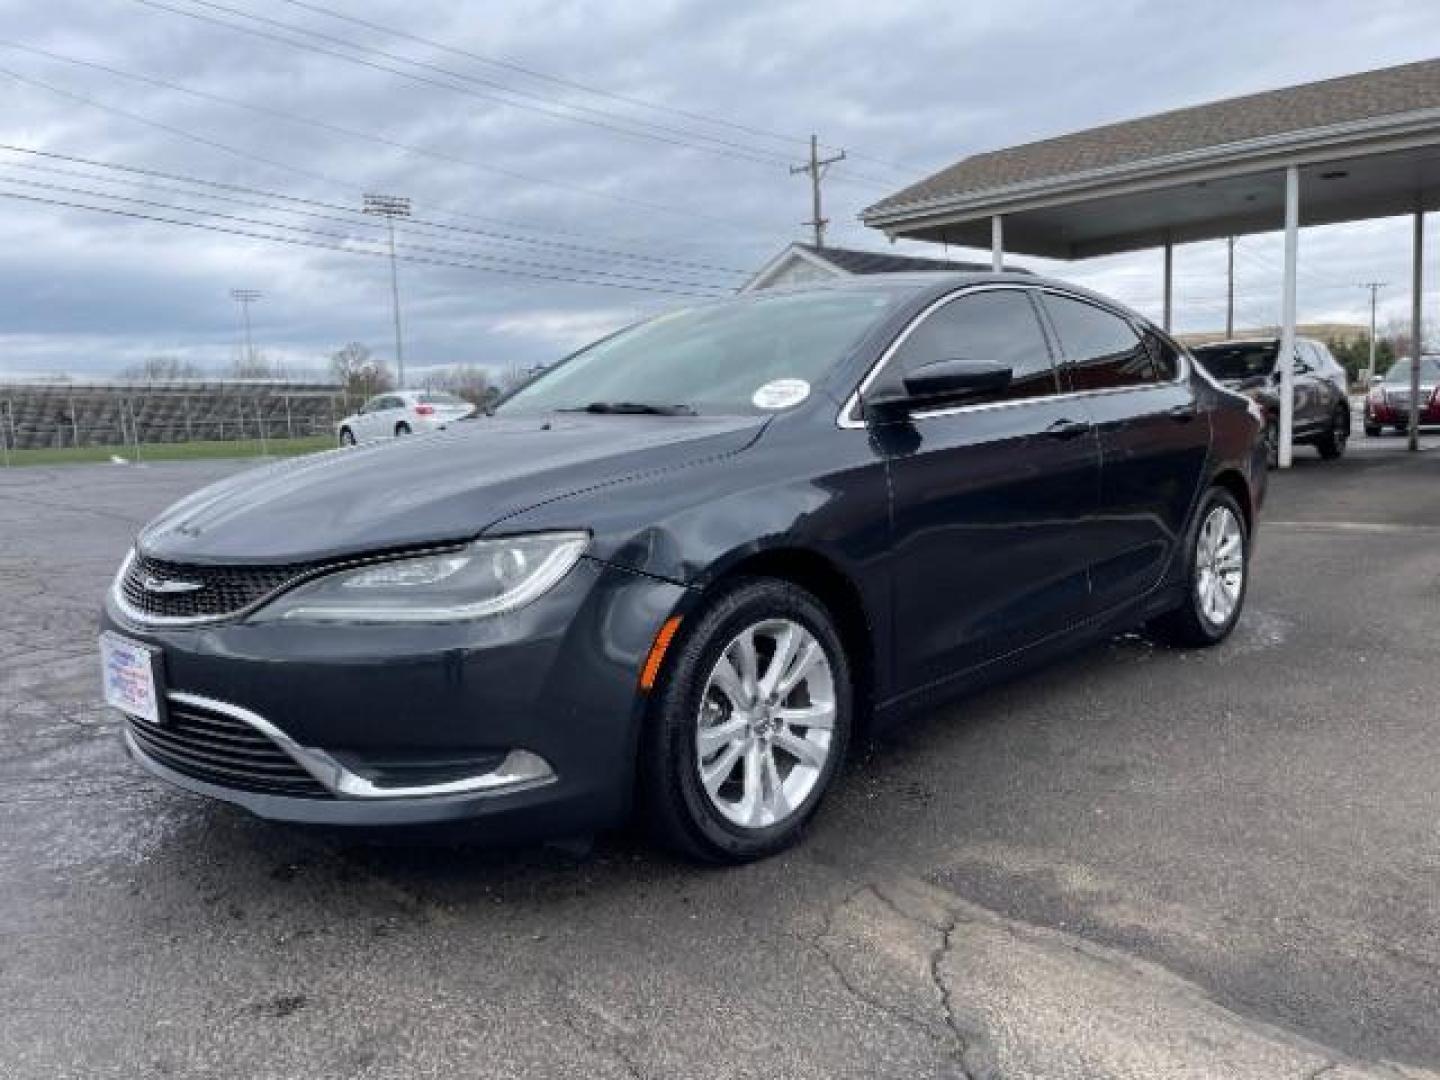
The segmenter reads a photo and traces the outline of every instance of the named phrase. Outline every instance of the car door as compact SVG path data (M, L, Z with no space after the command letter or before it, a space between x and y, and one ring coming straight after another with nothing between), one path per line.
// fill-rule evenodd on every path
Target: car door
M995 361L1013 368L1008 388L914 412L901 419L872 424L872 439L886 460L892 489L892 570L894 667L903 685L916 690L1037 641L1074 623L1087 608L1089 551L1084 532L1095 513L1099 468L1095 438L1079 402L1062 396L1059 377L1028 288L1004 286L969 290L940 301L906 330L868 391L879 395L894 392L904 374L927 362L957 359Z
M1096 556L1091 568L1091 609L1099 614L1139 597L1157 584L1183 536L1209 451L1210 427L1199 406L1179 349L1156 330L1088 299L1047 289L1040 298L1062 353L1062 369L1074 391L1083 396L1096 430L1100 455L1099 513L1095 530Z
M387 395L380 399L380 404L373 418L373 438L381 439L393 436L396 424L404 417L405 410L403 400L395 395Z
M354 423L354 433L358 441L367 441L375 437L376 414L381 405L384 396L378 395L366 401L357 414Z

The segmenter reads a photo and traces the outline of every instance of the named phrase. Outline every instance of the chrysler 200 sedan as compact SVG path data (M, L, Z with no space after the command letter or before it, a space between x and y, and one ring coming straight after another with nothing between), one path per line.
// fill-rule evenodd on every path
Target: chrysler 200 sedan
M585 348L509 396L492 416L442 433L286 462L232 477L182 500L140 532L105 601L101 642L106 699L124 713L124 743L140 765L176 785L284 821L339 824L466 823L498 840L591 832L636 815L663 841L699 859L742 862L790 844L815 812L855 738L915 706L1012 672L1094 638L1144 623L1162 639L1192 647L1216 644L1232 631L1245 598L1251 544L1266 475L1259 410L1206 375L1164 332L1103 298L1030 275L893 275L749 296L659 316Z

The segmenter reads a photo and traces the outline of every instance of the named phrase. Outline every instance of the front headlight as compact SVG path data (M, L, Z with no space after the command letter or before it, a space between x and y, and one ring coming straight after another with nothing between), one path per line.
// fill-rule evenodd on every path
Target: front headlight
M427 623L463 621L512 611L534 601L558 583L581 557L590 539L586 533L566 532L478 540L457 551L390 560L323 575L286 592L254 613L250 622L295 620L358 623Z

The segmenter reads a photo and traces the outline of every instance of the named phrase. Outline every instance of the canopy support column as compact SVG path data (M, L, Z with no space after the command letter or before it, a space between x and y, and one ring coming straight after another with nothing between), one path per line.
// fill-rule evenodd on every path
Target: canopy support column
M1293 458L1295 334L1297 290L1299 174L1297 166L1291 165L1286 168L1285 186L1284 264L1282 294L1281 337L1277 365L1280 376L1279 467L1290 468Z
M1173 243L1167 234L1163 250L1163 280L1162 284L1163 306L1162 326L1167 333L1172 331L1173 311Z
M1003 270L1004 247L1003 242L1003 216L997 214L991 216L992 264L992 268L996 273Z
M1424 210L1418 207L1413 214L1412 275L1412 310L1410 386L1410 410L1408 424L1408 449L1414 452L1419 450L1419 433L1421 356L1423 355L1422 312Z

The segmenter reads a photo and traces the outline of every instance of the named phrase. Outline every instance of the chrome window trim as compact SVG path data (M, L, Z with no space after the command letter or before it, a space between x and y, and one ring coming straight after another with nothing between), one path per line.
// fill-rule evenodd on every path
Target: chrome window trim
M988 291L1013 290L1029 293L1046 293L1090 304L1122 320L1135 331L1143 346L1142 327L1130 316L1090 297L1054 286L1028 283L990 282L963 287L936 299L919 312L882 353L845 401L836 418L836 427L846 430L863 430L868 426L862 416L857 416L862 396L919 324L940 308L965 297ZM1083 391L1063 391L1049 395L914 411L910 417L913 421L1030 404L1165 389L1185 384L1190 378L1190 359L1183 346L1178 349L1177 375L1173 380ZM1054 333L1043 309L1035 315L1049 346ZM1052 358L1058 374L1065 360Z
M550 783L558 778L547 760L532 752L521 749L511 750L496 768L487 773L439 783L398 787L381 786L349 770L323 749L302 746L275 725L251 710L201 695L172 691L165 696L176 704L220 713L251 727L274 743L317 781L334 795L351 798L372 799L411 798L461 794L498 795ZM126 741L131 750L148 761L152 760L126 731Z

